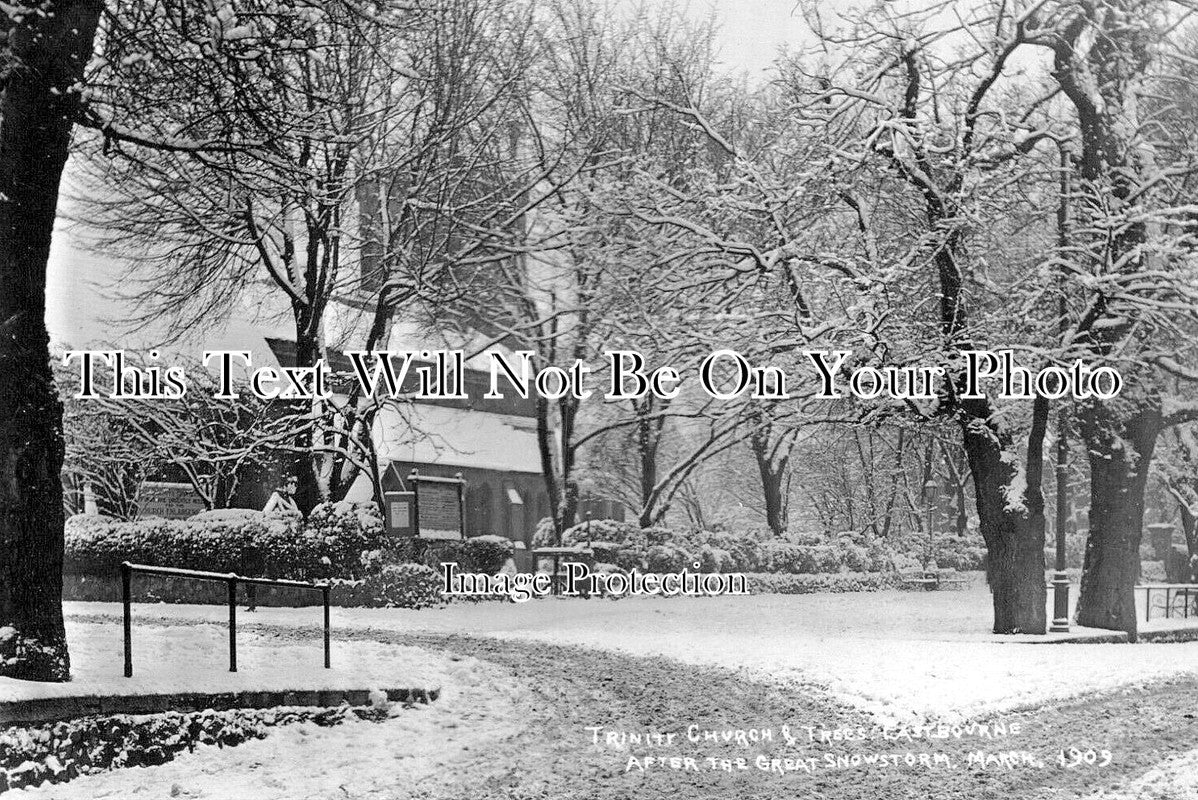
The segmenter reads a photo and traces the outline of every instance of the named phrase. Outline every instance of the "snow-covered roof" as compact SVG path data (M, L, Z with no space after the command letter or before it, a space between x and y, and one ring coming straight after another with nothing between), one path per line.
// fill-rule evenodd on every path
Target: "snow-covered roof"
M376 426L376 438L379 457L386 460L540 474L540 464L536 436L535 420L525 417L476 411L471 409L424 403L411 403L398 408L384 407Z

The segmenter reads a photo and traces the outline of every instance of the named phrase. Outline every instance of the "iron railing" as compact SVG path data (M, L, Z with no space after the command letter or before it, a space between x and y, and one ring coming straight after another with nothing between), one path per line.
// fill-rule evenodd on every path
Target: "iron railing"
M227 585L229 629L229 644L230 672L237 672L236 627L236 596L238 583L250 586L266 585L318 591L322 592L323 608L323 626L324 668L331 669L330 620L330 590L328 584L316 584L290 580L240 576L234 573L222 573L167 567L145 565L122 562L121 567L124 639L124 677L133 677L132 654L132 618L131 614L132 592L132 577L134 572L155 575L221 582Z

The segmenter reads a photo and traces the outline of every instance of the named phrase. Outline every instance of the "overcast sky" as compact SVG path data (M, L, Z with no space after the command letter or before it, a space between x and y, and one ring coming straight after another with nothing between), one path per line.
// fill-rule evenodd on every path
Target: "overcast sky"
M120 321L124 316L122 303L111 298L120 288L122 265L92 252L79 234L60 224L53 239L47 280L47 321L52 340L78 348L93 342L108 341L129 349L139 349L158 342L161 333L130 334L108 320ZM689 6L692 13L703 16L713 8L721 25L719 44L721 67L732 70L742 70L750 76L763 76L780 47L802 44L804 25L794 12L796 0L715 0L709 3L694 0ZM174 342L174 347L181 349L224 349L245 343L268 332L269 325L246 318L233 321L197 335L192 342ZM830 7L846 4L844 0L831 0ZM277 329L278 334L287 335L286 325Z

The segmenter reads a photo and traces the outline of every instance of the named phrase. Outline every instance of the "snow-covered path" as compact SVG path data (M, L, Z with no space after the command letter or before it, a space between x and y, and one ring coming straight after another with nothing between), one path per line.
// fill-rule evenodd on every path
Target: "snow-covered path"
M642 656L664 656L691 664L724 667L757 677L819 687L855 707L889 720L951 719L1050 703L1063 699L1198 672L1198 643L1158 645L1084 644L1051 645L995 642L986 629L991 602L984 588L957 592L910 592L695 598L629 598L618 601L549 599L527 603L457 604L435 610L337 609L332 620L336 630L371 629L395 632L459 633L503 639L577 645ZM138 606L139 615L181 620L209 619L220 612L210 606ZM310 609L260 609L253 622L310 628ZM112 604L71 603L67 610L70 615L112 614Z
M1198 797L1190 707L1196 645L1061 645L995 644L982 627L989 608L985 592L730 598L466 604L431 611L337 610L334 662L385 676L390 653L398 669L413 655L432 673L441 673L445 694L431 706L403 710L383 725L356 722L333 729L295 727L231 750L204 749L160 767L116 771L30 792L30 796L69 799L100 797L291 798L295 797L558 798L585 800L650 797L898 796L1009 798L1088 797L1093 790L1121 790L1114 798ZM882 720L990 715L1017 706L1048 707L1004 718L1022 720L1027 732L1007 745L1034 749L1048 766L1045 770L989 772L961 768L938 774L913 770L830 773L816 779L758 774L627 773L626 754L590 747L588 725L620 730L683 729L691 723L715 727L869 724L835 699ZM212 664L195 661L183 671L220 670L219 608L157 605L136 607L138 631L172 621L164 654L184 655L196 646L215 650ZM309 609L264 609L242 621L246 647L265 646L306 658L317 636ZM94 640L76 652L108 653L107 641L119 641L118 609L113 605L70 604L71 629ZM1106 772L1052 769L1054 747L1111 747L1117 764ZM958 761L978 743L911 742L908 748L952 748ZM875 751L881 743L842 743L830 749ZM253 664L264 673L288 668L277 659ZM1075 702L1063 699L1106 689L1115 690ZM628 655L670 657L629 660Z

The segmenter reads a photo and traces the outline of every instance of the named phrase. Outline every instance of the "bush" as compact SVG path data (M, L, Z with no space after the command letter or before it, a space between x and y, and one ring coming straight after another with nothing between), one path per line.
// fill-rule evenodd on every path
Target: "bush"
M44 783L63 783L80 775L95 774L122 767L155 766L171 761L178 755L193 752L198 745L216 745L223 748L266 737L271 727L308 721L324 728L357 719L373 719L368 710L353 711L347 706L331 708L245 709L188 711L141 715L120 714L27 724L0 728L0 794L7 789L31 788Z
M696 559L689 553L680 547L668 544L659 544L650 547L647 552L645 560L647 570L651 572L679 572L683 570L694 571L694 563Z
M578 524L563 531L562 546L573 546L584 545L598 541L626 545L643 545L647 538L635 523L610 520L595 520ZM543 542L536 542L536 547L553 546L555 541L550 527Z
M316 506L309 515L304 527L305 536L315 540L309 543L321 552L321 561L326 563L328 577L356 578L364 576L367 564L363 563L362 553L380 550L382 546L383 522L374 503L352 503L343 501L335 503L323 503Z
M540 520L534 532L532 540L532 547L538 547L553 546L556 541L555 531L552 518L547 517Z
M563 543L568 546L590 543L598 561L618 564L625 569L658 569L653 565L674 565L670 569L693 568L694 562L699 560L701 572L768 572L784 574L811 574L845 572L868 572L892 568L892 544L871 538L856 532L843 532L832 537L816 534L798 534L788 539L778 539L767 529L749 529L737 532L669 529L661 526L640 530L635 523L599 520L574 526L563 533ZM963 550L954 557L946 557L946 563L966 566L977 557L973 551ZM547 528L537 536L550 536ZM550 543L546 539L537 546Z
M876 591L894 588L898 585L898 574L886 572L847 573L812 575L794 575L767 573L755 573L747 575L747 582L751 594L791 594L832 593Z
M445 603L441 591L441 580L438 572L422 564L385 565L378 573L359 580L335 580L329 596L334 604L344 607L391 607L417 609L436 606Z
M513 557L514 549L513 542L505 537L494 535L481 535L464 540L462 551L465 563L471 572L484 573L492 575L497 574L508 560Z
M115 572L123 561L159 566L167 566L223 572L246 571L246 564L260 564L266 552L275 560L288 558L300 533L285 520L268 520L260 512L246 511L241 513L217 515L209 518L182 520L149 519L132 522L102 521L81 515L68 519L65 530L65 567L67 572L99 574Z
M847 543L842 546L840 558L842 565L850 572L868 572L875 569L875 563L868 549L858 544Z
M145 519L130 523L80 514L67 520L65 531L65 572L72 574L112 574L124 560L149 565L300 579L357 578L377 569L382 529L381 520L368 509L346 503L318 506L308 523L302 526L299 517L267 516L256 510L226 509L202 512L186 520Z
M699 551L700 571L704 573L724 573L737 571L731 554L726 550L706 544Z
M617 543L604 541L591 541L591 547L596 563L604 563L615 564L617 560L619 551L623 546Z
M980 570L984 568L984 561L986 554L986 548L968 539L957 537L943 537L934 543L933 550L936 568L963 571Z
M640 547L634 547L624 546L617 550L614 562L619 569L630 571L634 569L642 571L646 571L647 555L647 550Z
M749 534L735 534L723 532L708 535L706 545L727 552L732 560L732 569L726 571L755 572L764 567L763 560L763 542Z
M806 574L817 572L816 561L812 546L802 545L787 541L779 540L765 543L761 548L760 565L763 571L775 573Z

